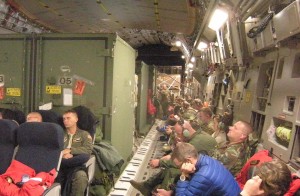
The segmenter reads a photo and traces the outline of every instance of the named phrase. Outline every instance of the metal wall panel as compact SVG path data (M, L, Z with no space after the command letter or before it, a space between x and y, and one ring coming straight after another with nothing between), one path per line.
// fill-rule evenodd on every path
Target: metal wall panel
M134 115L134 109L135 83L135 61L136 55L135 50L131 48L128 44L118 37L115 44L114 51L114 58L112 74L112 104L111 135L111 140L112 144L116 147L124 158L128 158L129 155L131 155L133 146L133 133L135 128Z
M268 103L266 107L266 118L264 126L263 143L265 148L269 149L273 148L273 154L275 155L285 162L289 162L292 157L292 153L293 147L298 136L296 134L296 125L299 125L299 121L297 121L300 95L299 88L300 77L295 78L291 77L294 71L292 67L299 66L298 60L298 56L300 53L300 49L288 48L283 48L279 48L278 53L274 52L267 55L264 59L268 60L271 56L273 59L277 58L277 65L274 67L277 68L281 58L285 61L283 63L284 69L282 70L282 74L280 78L277 78L277 74L273 74L275 78L271 87L269 95ZM282 143L278 138L274 138L270 137L270 129L271 125L276 127L281 126L287 127L288 124L291 130L291 134L289 142ZM290 112L287 102L287 97L295 97L294 107ZM282 123L279 126L278 122Z
M51 34L39 36L37 44L37 71L39 88L36 89L36 107L52 102L54 110L61 113L66 110L79 105L83 105L89 108L99 118L102 125L102 131L104 135L104 139L109 140L114 145L124 158L129 157L132 151L132 138L134 127L133 96L135 60L135 51L121 39L112 34Z
M16 108L24 112L28 112L29 102L29 73L30 73L29 66L30 57L29 54L30 41L26 36L20 35L1 35L0 40L0 97L0 107L3 108L15 109Z
M276 35L277 39L277 42L283 40L300 32L300 1L296 0L285 8L280 12L273 17L273 21Z
M146 129L147 121L147 99L148 95L149 71L149 66L143 62L141 62L140 67L141 71L139 74L138 94L139 95L137 111L137 121L138 125L139 133L146 135L146 134L149 130Z
M101 117L104 103L104 95L106 87L105 82L106 75L105 71L107 64L107 58L112 58L107 55L107 50L112 48L112 43L108 43L109 37L101 35L96 36L86 35L51 34L51 35L41 35L37 44L37 64L39 75L37 82L39 85L36 96L37 100L36 107L47 103L52 102L54 110L61 112L78 105L83 105L89 108L99 117Z
M0 88L5 92L0 95L0 107L11 108L12 105L18 107L26 113L48 104L55 111L61 113L76 106L82 105L88 107L99 119L102 125L102 131L104 134L104 139L111 141L125 159L131 155L133 144L134 119L135 81L135 65L136 51L125 42L114 34L43 34L39 35L31 35L27 37L20 35L11 35L7 36L1 35L0 40Z

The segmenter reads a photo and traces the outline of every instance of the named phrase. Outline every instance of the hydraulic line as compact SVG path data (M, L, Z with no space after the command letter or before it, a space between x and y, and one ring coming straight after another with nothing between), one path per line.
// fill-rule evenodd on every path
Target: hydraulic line
M248 37L253 39L254 38L265 29L268 24L273 17L273 13L269 13L262 21L260 25L255 27L251 28L247 34Z

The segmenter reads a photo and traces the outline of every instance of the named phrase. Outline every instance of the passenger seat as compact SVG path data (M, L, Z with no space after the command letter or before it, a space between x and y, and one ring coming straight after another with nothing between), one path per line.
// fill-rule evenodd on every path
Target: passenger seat
M13 158L15 148L17 144L16 137L16 130L18 126L19 125L15 122L11 120L4 119L0 119L0 166L0 174L3 174L9 166Z
M55 168L58 172L60 166L62 155L61 151L62 153L64 142L63 143L64 135L62 127L54 123L39 122L22 123L17 130L17 142L19 146L18 150L15 156L15 160L16 160L34 169L36 173L43 172L48 172ZM59 184L55 183L48 189L47 189L43 195L52 196L60 195L61 188Z

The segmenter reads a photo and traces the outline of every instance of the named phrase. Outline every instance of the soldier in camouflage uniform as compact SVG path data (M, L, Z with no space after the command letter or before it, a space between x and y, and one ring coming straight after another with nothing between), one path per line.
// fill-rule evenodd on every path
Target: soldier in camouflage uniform
M184 120L189 121L194 129L198 130L200 128L200 124L199 124L197 116L198 116L198 111L195 109L189 106L191 105L186 103L188 107L185 108L181 116Z
M200 129L201 130L211 135L215 132L214 127L214 122L212 117L213 115L212 111L209 108L205 107L198 112L199 123Z
M200 111L202 109L203 105L202 101L199 99L195 99L192 104L192 106L195 110Z
M151 195L151 190L162 189L170 193L174 193L176 183L181 172L180 169L172 162L170 154L159 159L152 159L149 164L154 168L160 167L166 169L163 169L157 174L151 177L147 181L141 182L131 181L132 186L142 192L142 194L147 195ZM206 133L197 131L194 129L188 121L184 122L184 120L180 118L174 126L174 132L176 132L176 136L183 142L189 143L193 145L199 153L203 153L211 155L211 152L213 152L217 144L214 138ZM180 138L184 137L184 139Z
M168 110L169 104L171 100L171 95L166 85L164 85L163 84L162 89L160 93L160 103L162 107L163 113L163 117L166 118L167 118L168 114Z
M223 144L219 145L213 154L213 157L223 163L224 166L235 176L241 169L245 163L247 158L248 148L248 135L252 132L252 128L250 124L246 122L242 121L237 121L233 126L229 127L229 131L227 135L229 140L229 141Z

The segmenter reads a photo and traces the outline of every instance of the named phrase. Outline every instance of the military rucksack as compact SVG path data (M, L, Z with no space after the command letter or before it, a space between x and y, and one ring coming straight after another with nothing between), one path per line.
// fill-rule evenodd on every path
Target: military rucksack
M114 185L114 178L112 173L109 173L109 171L103 171L98 165L97 167L96 165L95 170L94 178L90 186L89 192L91 196L107 196L110 190Z
M94 177L90 185L90 192L89 190L90 195L95 196L106 196L114 185L114 177L119 175L122 166L124 162L123 158L120 155L116 149L108 142L104 141L100 141L99 143L95 143L93 147L92 153L95 157L96 159L96 163Z

